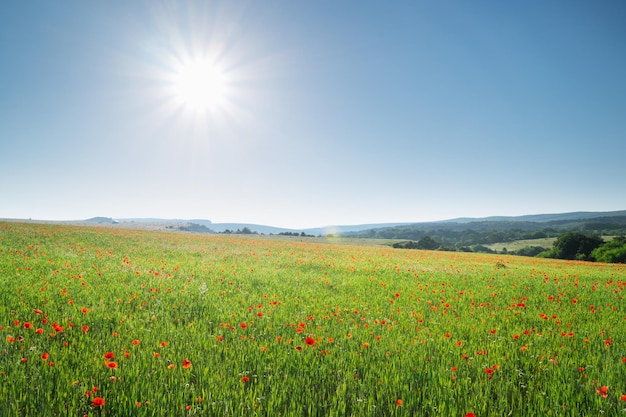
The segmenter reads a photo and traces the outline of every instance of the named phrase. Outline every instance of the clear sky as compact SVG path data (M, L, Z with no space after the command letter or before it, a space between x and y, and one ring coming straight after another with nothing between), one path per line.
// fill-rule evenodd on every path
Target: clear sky
M414 222L469 217L626 209L626 4L623 0L479 1L167 1L33 1L4 3L0 17L0 217L60 220L112 217L204 218L217 222L243 222L295 228L385 222Z

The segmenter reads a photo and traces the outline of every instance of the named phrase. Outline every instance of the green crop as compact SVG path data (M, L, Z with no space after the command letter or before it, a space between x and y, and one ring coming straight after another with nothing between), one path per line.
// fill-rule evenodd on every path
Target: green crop
M259 237L218 236L0 222L0 416L416 416L533 416L626 415L626 266L493 255L401 250L388 248L285 241Z

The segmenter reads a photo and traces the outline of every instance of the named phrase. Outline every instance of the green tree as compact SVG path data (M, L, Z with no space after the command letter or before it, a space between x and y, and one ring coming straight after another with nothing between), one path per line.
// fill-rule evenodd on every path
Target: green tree
M576 232L569 232L559 236L555 242L553 248L549 251L540 253L541 256L560 259L566 259L573 260L577 259L582 260L593 260L591 255L593 250L601 246L604 242L600 237L589 236Z
M440 247L442 245L436 241L429 236L425 236L421 238L420 238L416 246L417 249L432 250L434 250Z
M597 262L614 263L626 263L626 238L622 236L605 243L592 251L592 256Z

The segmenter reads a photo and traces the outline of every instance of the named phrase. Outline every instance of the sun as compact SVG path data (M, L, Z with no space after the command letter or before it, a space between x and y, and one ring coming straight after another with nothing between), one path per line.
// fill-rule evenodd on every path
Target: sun
M173 87L175 98L179 104L194 110L211 110L223 106L227 95L228 85L226 74L219 66L212 62L207 60L198 60L196 61L190 61L180 65L176 70L173 79Z

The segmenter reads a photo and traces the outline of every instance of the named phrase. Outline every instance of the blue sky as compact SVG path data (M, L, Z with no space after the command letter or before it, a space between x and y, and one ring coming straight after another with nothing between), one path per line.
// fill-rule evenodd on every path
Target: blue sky
M427 221L452 218L626 209L626 9L623 1L414 1L382 2L364 1L84 2L15 2L3 6L0 31L0 217L63 220L100 216L119 217L205 218L217 222L245 222L297 228L344 224ZM201 61L220 75L208 90L203 82L180 75ZM209 105L188 99L196 91L216 97ZM186 81L187 95L181 93L180 80Z

